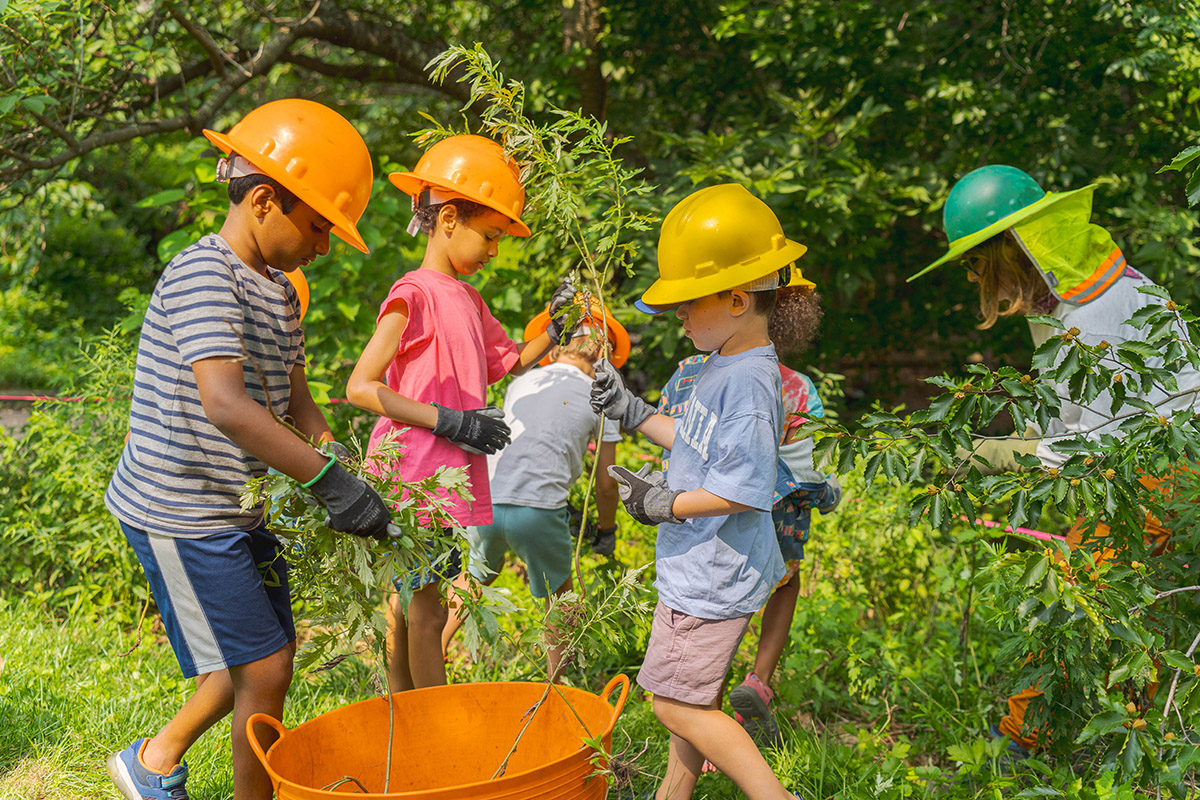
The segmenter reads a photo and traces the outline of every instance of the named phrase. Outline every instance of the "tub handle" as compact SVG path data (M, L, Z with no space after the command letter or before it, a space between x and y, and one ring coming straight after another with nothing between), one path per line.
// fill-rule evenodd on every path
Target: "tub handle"
M255 723L262 723L274 729L278 735L278 741L282 740L290 731L279 721L269 715L261 713L255 713L247 720L246 731L249 742L256 756L271 779L275 789L278 793L282 778L273 770L268 762L267 756L260 743L254 729Z
M600 697L605 703L609 703L611 695L619 684L621 689L616 702L610 722L605 733L609 733L614 729L617 719L622 711L630 690L630 680L625 674L621 673L612 678L601 693Z

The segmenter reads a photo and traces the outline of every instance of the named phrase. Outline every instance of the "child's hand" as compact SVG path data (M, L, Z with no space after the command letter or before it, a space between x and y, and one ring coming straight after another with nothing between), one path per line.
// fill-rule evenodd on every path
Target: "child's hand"
M604 358L595 363L595 373L590 398L591 408L597 413L621 422L622 426L629 430L635 430L655 413L655 409L626 387L620 373Z
M841 501L843 495L843 491L838 480L835 475L831 474L827 476L825 484L825 490L819 502L822 504L816 505L817 510L825 514L832 513Z
M559 315L560 311L573 302L577 291L575 286L569 277L563 279L551 297L548 310L551 318L546 327L546 331L553 345L562 345L564 335L569 337L579 325L579 320L568 330L564 327L564 315Z
M454 443L462 449L475 454L493 454L511 442L511 430L503 420L503 410L490 405L480 409L458 411L433 402L434 407L438 409L438 420L432 431L434 435L443 437Z
M316 479L306 486L311 489L327 510L326 526L334 530L362 537L386 539L390 532L390 513L379 494L363 480L344 469L335 458Z
M618 493L627 510L634 519L644 524L653 525L666 522L679 523L684 521L675 516L672 509L675 498L684 492L680 490L672 490L666 484L665 472L659 471L650 472L651 468L648 464L636 473L620 466L609 466L607 471L618 483Z

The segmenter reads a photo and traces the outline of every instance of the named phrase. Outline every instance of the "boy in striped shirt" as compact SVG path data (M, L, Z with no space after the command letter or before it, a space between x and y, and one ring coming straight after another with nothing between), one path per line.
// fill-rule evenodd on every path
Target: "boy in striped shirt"
M227 134L204 132L226 155L217 172L229 184L230 210L218 234L204 236L169 263L155 288L142 328L131 403L130 435L104 498L142 565L184 676L196 678L196 692L155 736L138 740L108 758L109 775L127 800L187 800L185 751L203 733L231 712L235 800L267 800L273 791L247 740L246 720L258 711L280 718L291 679L295 640L285 563L278 540L265 528L263 508L242 509L239 496L244 483L272 467L308 485L327 508L331 528L361 536L385 537L390 515L378 494L329 455L297 437L275 419L287 417L314 443L333 442L330 431L306 384L299 298L285 274L329 252L330 232L366 252L355 226L368 201L373 170L365 143L349 122L325 106L305 100L282 100L254 110ZM259 567L266 562L278 580L265 584Z

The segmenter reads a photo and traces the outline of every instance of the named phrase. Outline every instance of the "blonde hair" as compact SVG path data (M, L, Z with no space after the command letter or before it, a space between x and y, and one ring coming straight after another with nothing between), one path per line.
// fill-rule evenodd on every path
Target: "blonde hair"
M575 355L586 360L590 363L594 363L602 354L604 341L599 333L588 326L590 332L584 335L574 337L566 344L553 347L549 354L550 361L555 363L561 356Z
M1049 287L1027 256L1009 235L1001 233L970 250L963 258L964 266L975 273L979 286L981 323L976 327L982 331L991 328L1000 317L1031 313L1050 296Z

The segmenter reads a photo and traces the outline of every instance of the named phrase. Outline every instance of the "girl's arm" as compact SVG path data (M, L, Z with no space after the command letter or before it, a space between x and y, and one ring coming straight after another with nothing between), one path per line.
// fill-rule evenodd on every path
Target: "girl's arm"
M347 397L357 408L375 413L407 425L431 429L437 425L438 411L434 406L416 401L401 395L387 386L382 379L388 366L395 355L408 321L408 306L402 301L394 301L391 309L380 319L376 329L355 366L347 386Z
M549 353L553 346L550 336L544 332L529 342L515 343L519 355L518 359L509 370L509 374L516 376L523 374L532 366L536 364Z

